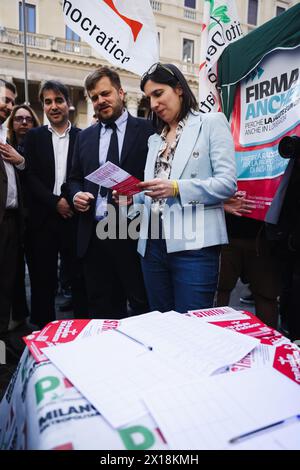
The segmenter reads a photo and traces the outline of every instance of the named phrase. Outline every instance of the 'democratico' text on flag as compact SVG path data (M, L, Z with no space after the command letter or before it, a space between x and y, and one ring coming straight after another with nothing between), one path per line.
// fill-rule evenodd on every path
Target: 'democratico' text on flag
M158 41L154 17L149 0L63 0L62 5L65 21L68 26L110 63L116 66L130 71L139 75L143 74L151 65L159 60Z
M199 107L200 111L205 113L213 111L217 111L220 109L218 92L216 87L217 83L217 62L223 51L230 43L234 42L242 37L242 32L236 9L235 0L204 0L203 24L201 34L200 61L199 84Z

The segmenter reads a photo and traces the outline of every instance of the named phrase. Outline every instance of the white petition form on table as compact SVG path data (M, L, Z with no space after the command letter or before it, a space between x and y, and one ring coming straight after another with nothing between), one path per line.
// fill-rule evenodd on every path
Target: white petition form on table
M167 358L176 362L178 368L182 368L183 371L190 370L200 376L208 376L218 369L236 362L247 355L251 350L259 344L259 340L251 337L199 321L197 318L187 316L172 311L163 314L158 317L151 314L144 314L142 319L138 316L134 317L128 322L123 322L119 329L131 336L138 338L146 344L151 344L156 352Z
M173 312L168 314L155 313L141 316L140 320L136 317L127 322L122 334L115 330L107 332L101 336L44 349L45 354L63 373L83 395L87 398L114 427L120 427L147 413L141 398L143 392L156 385L176 384L183 380L196 379L199 375L207 376L218 368L235 362L255 347L257 340L243 335L200 322L194 319ZM148 334L144 334L146 329Z
M153 389L144 394L145 403L169 444L171 449L180 449L184 450L193 449L224 449L237 450L242 449L285 448L288 444L288 434L294 435L294 431L297 427L297 416L300 412L300 387L284 375L273 369L263 369L252 371L247 371L230 375L226 373L206 378L193 383L179 384L175 387ZM296 447L296 437L292 438L292 446ZM287 421L277 426L273 424L280 421ZM273 426L258 433L258 429L269 427ZM229 441L235 439L235 444Z
M142 393L155 385L169 384L173 385L182 380L182 371L177 370L176 364L150 350L138 342L114 331L109 331L98 337L93 337L80 341L59 345L54 348L46 348L42 350L51 361L98 410L111 425L116 428L126 425L135 419L147 414L147 410L141 399ZM187 371L184 377L191 380L196 379L196 375Z

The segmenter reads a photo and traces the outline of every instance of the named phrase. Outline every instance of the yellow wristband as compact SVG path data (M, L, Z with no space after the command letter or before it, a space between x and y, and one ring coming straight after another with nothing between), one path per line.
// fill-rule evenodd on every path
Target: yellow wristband
M179 193L179 186L177 180L172 180L173 190L173 197L177 197Z

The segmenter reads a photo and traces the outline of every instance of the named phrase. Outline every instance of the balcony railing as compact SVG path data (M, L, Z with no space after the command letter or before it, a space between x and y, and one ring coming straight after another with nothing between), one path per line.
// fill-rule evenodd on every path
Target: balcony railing
M31 33L27 33L27 47L32 48L70 54L87 57L93 57L92 48L85 43L75 41L71 41L63 39L59 39L49 36ZM14 45L19 46L23 46L24 42L24 37L23 33L19 31L6 28L2 28L0 31L0 42Z
M184 10L184 18L189 19L195 21L196 19L196 10L194 9L185 7Z
M183 74L187 73L188 74L194 75L198 75L199 71L199 65L194 63L183 61L181 61L178 65L178 66L183 73Z
M91 57L92 55L92 48L86 44L81 42L64 40L62 39L58 39L54 42L56 42L57 50L62 53L69 53L81 56L87 57Z
M78 57L93 58L93 59L98 57L97 53L87 44L83 42L70 41L60 38L56 38L44 35L29 33L27 33L27 41L28 49L36 49L55 52L57 53L74 55ZM0 27L0 43L10 44L16 46L23 46L24 42L24 37L21 31ZM183 73L196 76L198 75L198 65L190 62L178 61L173 61ZM161 62L168 62L171 60L167 57L163 57Z
M154 0L150 0L151 6L154 11L161 11L162 7L162 5L160 1Z
M5 42L16 45L24 45L24 34L17 30L5 29L0 30L0 41ZM49 38L48 36L33 34L35 33L27 33L27 46L32 47L43 49L49 49Z

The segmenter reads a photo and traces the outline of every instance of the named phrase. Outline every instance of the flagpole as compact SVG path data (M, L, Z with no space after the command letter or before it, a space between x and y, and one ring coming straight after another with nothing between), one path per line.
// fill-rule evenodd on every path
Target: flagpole
M25 0L22 0L22 6L23 26L24 39L23 41L24 45L23 49L24 57L24 80L25 100L25 104L29 105L28 85L28 81L27 60L27 32L26 13L26 9Z

